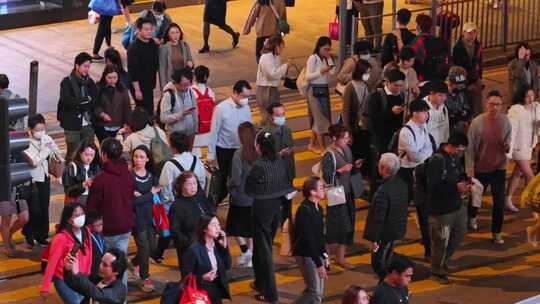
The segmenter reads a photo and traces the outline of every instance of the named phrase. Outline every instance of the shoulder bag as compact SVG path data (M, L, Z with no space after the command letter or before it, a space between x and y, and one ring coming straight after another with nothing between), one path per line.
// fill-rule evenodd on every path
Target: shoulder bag
M327 187L326 191L327 201L327 206L334 206L341 205L346 203L346 197L344 188L341 184L340 186L339 183L336 179L336 173L334 173L332 181L331 186ZM334 169L337 169L337 164L335 156L333 152L334 151L329 150L327 151L331 153L333 160L334 164L336 168Z
M290 30L290 27L286 20L282 19L275 8L272 3L272 1L270 1L269 5L277 19L277 23L279 31L284 34L289 34Z

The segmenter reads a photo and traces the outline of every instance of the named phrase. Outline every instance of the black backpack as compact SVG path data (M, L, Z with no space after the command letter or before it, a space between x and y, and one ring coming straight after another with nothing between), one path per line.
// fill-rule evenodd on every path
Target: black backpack
M448 43L443 39L439 37L428 36L424 38L425 49L426 51L426 57L424 61L424 71L425 80L441 79L445 79L447 78L450 65L449 54L449 50Z
M405 128L409 130L412 133L414 141L416 142L416 136L412 128L408 125L404 125L404 126L398 129L393 135L388 145L388 152L391 152L395 154L400 158L404 157L406 155L404 154L398 154L399 136L402 129ZM433 151L437 151L437 148L435 140L432 135L428 133L428 134L430 141L431 142Z
M425 205L429 196L430 192L428 186L428 180L426 172L428 167L435 158L440 157L443 161L443 171L441 172L440 179L443 180L447 177L446 163L445 159L443 155L439 153L435 153L428 158L422 163L415 167L413 174L415 194L415 204Z
M176 103L176 95L173 89L168 89L166 90L165 90L163 95L166 93L170 93L171 113L174 108ZM161 114L161 102L163 98L163 96L162 97L158 102L157 109L157 114L158 112L157 117L158 124L160 127L160 128L164 130L165 128L165 124L161 122L160 116Z

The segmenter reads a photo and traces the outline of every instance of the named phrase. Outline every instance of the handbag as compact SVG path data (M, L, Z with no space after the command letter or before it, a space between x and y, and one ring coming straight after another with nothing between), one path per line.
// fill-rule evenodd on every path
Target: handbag
M280 16L277 12L277 11L270 0L270 2L269 4L273 12L277 19L277 23L279 31L284 34L289 34L290 30L290 27L286 20L285 20L282 18Z
M291 77L285 77L283 85L284 87L292 90L296 90L298 89L297 82L298 77L300 73L300 71L297 65L291 63L291 67L292 65L296 71L296 76L295 78Z
M306 77L307 71L306 67L304 67L300 72L296 80L296 85L299 92L301 96L305 97L307 94L308 89L309 87L309 83Z
M55 153L53 153L49 156L48 161L48 170L49 174L59 179L61 179L62 176L64 172L65 166L63 159L58 155Z
M96 12L92 10L91 9L88 13L88 22L91 24L98 24L100 19L100 15Z
M101 15L108 16L114 16L120 14L121 10L118 1L108 0L91 0L89 3L88 7L92 10L96 12Z
M344 187L337 182L336 181L336 174L334 174L332 182L332 186L327 187L326 191L327 205L328 206L335 206L345 204L347 200L346 201L346 196L345 192ZM331 153L333 160L334 164L336 164L336 159L334 153L330 150L327 151Z
M339 22L337 16L336 16L334 20L334 21L329 22L328 31L328 35L330 39L335 40L339 40Z
M180 299L179 304L211 304L211 301L206 290L199 290L197 286L196 278L193 274L189 274L187 278L187 284L183 291Z

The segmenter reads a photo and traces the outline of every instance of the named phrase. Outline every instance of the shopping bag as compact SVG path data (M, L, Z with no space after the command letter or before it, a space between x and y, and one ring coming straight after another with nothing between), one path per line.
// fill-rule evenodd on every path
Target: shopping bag
M205 290L199 290L197 287L196 277L190 273L187 278L187 284L183 290L182 295L180 299L179 304L212 304L208 294Z
M329 23L329 29L328 36L333 40L339 40L339 22L336 15L334 21L330 22Z
M471 192L471 205L474 207L480 208L482 203L482 198L484 190L484 187L478 179L472 178L471 181L472 181Z
M118 2L119 1L109 0L91 0L88 6L90 9L96 12L100 15L107 16L114 16L120 14L121 10L120 6Z
M100 15L96 12L92 10L91 9L88 13L88 20L90 24L97 24L99 23Z

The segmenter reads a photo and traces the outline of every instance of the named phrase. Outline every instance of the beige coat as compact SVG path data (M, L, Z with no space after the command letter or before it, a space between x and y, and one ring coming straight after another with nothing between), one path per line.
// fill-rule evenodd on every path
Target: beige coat
M255 25L256 31L256 36L259 38L264 37L268 37L279 34L279 31L277 19L271 7L266 5L259 5L257 1L255 1L244 27L244 35L250 32L253 25ZM278 14L282 19L287 20L286 12L286 8L284 0L270 0L276 10Z

